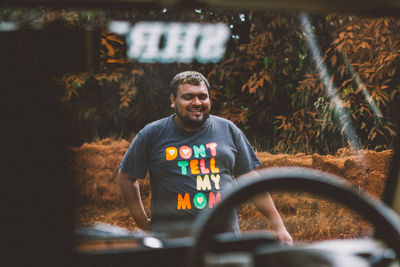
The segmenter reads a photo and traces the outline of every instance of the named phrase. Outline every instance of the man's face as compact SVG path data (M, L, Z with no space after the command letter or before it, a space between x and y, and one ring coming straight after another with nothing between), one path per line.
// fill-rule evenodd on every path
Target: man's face
M191 131L195 130L202 126L206 120L209 116L211 106L207 87L203 82L200 85L182 84L178 87L176 98L172 93L170 97L171 101L171 107L175 108L176 116L176 121L177 125L186 130Z

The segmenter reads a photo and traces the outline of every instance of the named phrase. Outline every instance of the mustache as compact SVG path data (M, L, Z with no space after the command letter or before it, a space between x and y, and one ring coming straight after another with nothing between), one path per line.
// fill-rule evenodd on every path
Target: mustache
M185 110L192 111L203 111L206 109L203 107L197 108L189 107Z

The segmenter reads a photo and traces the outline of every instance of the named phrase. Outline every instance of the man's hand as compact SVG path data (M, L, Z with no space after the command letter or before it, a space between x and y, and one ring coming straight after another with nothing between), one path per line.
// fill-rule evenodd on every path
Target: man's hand
M282 220L269 193L267 193L256 197L253 199L253 203L262 214L267 218L269 222L275 230L276 235L278 240L290 246L293 246L293 240L292 238L286 229Z
M278 240L283 243L290 246L293 246L293 240L291 236L286 229L281 229L283 230L276 231L276 235Z
M147 215L142 203L139 185L137 181L137 178L130 175L126 173L121 170L119 170L118 178L121 191L122 195L133 218L138 226L143 230L147 231L151 231L151 219Z
M135 221L139 228L140 227L142 230L147 231L151 231L151 220L152 219L148 218L147 219L142 221L136 220Z

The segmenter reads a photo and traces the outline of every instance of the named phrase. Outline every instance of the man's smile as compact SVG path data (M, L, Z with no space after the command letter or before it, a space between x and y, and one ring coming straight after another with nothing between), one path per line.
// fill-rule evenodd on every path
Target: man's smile
M193 109L188 109L188 112L190 112L194 115L202 115L204 110L203 108L197 109L195 109L191 108Z

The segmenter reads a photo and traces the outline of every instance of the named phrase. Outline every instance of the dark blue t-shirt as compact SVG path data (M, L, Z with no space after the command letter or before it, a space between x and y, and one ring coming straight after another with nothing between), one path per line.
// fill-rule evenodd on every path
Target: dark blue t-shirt
M147 125L138 133L124 157L120 166L121 170L140 179L144 178L149 170L152 197L151 202L152 231L167 232L187 228L200 211L214 207L224 196L224 190L234 185L234 180L232 176L236 177L255 169L260 163L250 144L240 129L228 120L211 115L197 132L188 132L178 127L174 121L174 114L166 118L156 121ZM237 219L235 215L234 228L238 228Z

